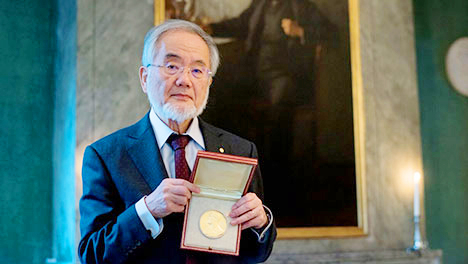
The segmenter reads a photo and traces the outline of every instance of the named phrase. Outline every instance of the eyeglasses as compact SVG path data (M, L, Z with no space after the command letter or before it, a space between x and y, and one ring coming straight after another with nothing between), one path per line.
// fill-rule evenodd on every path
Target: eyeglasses
M164 73L170 76L173 76L179 74L184 71L185 68L189 69L190 72L192 76L196 79L201 79L210 77L213 73L206 67L200 66L202 65L183 66L179 64L171 62L170 62L163 65L149 64L148 63L146 67L154 66L155 67L162 68Z

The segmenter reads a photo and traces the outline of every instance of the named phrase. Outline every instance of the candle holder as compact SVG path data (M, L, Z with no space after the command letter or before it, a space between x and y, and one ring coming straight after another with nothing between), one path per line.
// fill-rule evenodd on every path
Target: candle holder
M421 250L424 250L426 247L425 243L422 241L420 229L420 216L414 216L414 230L413 245L412 247L407 249L407 252L415 252L419 254L420 255L421 254Z
M414 219L414 241L412 249L414 250L414 251L423 249L424 248L424 244L421 238L420 227L420 216L415 216Z

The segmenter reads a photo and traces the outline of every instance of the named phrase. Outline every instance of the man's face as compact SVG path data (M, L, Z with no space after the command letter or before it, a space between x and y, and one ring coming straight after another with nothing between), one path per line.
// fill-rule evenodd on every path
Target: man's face
M209 48L202 38L196 34L180 30L174 30L164 33L160 38L156 46L157 54L152 64L156 66L140 67L140 78L143 91L148 95L148 99L158 115L166 122L168 118L179 123L190 120L200 114L203 110L207 102L209 86L212 80L209 74L199 79L195 78L192 74L192 69L203 67L209 69L210 65ZM185 68L173 75L167 73L164 68L167 66L177 65Z

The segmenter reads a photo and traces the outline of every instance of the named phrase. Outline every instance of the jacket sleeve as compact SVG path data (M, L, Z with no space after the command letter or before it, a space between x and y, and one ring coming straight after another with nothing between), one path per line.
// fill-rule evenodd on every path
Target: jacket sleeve
M121 199L103 159L93 146L88 146L85 151L83 163L82 175L83 185L83 195L80 201L80 220L81 238L78 250L79 256L82 263L120 263L125 262L129 255L138 247L152 238L139 219L134 205L127 208Z
M276 227L274 221L269 230L265 233L265 237L262 242L258 242L258 237L251 230L247 229L242 231L241 246L240 251L242 257L246 263L254 263L263 262L267 260L270 255L273 248L273 244L276 238ZM263 189L263 183L261 174L259 166L257 166L253 178L249 187L249 192L254 192L263 202L264 198ZM254 158L258 158L257 150L254 144L251 142L251 152L250 157Z

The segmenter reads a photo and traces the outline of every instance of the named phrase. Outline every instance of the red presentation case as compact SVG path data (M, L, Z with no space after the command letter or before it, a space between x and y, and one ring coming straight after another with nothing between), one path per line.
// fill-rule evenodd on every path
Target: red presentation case
M239 256L239 250L241 231L240 225L233 226L229 224L231 220L229 214L234 203L238 200L246 193L254 172L257 165L257 159L243 157L204 151L199 151L195 163L191 177L191 182L199 186L201 190L200 194L192 193L192 197L186 207L181 244L180 248L215 253ZM227 229L221 237L213 238L204 235L200 227L200 219L203 213L209 211L216 211L222 213L227 222Z

